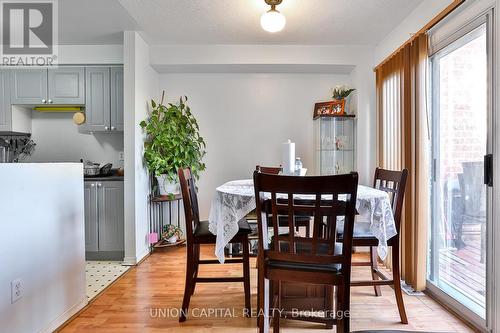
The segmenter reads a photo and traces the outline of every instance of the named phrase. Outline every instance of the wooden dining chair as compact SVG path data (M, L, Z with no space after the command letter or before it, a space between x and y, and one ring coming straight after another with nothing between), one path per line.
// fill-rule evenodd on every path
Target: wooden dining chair
M306 238L310 236L310 218L307 216L302 216L298 215L300 216L295 216L295 221L296 231L299 232L300 228L304 228L306 234ZM257 165L255 170L263 173L276 175L280 174L283 170L282 166L277 167L263 166ZM288 222L286 216L279 217L280 226L288 226Z
M335 312L333 312L333 299L329 300L328 316L315 318L320 322L337 325L337 332L349 332L350 286L352 239L357 191L358 177L357 173L333 176L309 177L272 175L254 171L254 182L259 235L258 302L258 320L259 332L266 332L270 328L265 316L270 313L269 301L274 308L281 308L280 297L281 282L295 282L336 286ZM302 214L306 213L313 217L312 222L313 230L312 237L296 236L295 232L294 217L296 213ZM285 234L278 233L280 215L287 215L289 232ZM342 243L336 243L337 220L344 218ZM279 332L280 320L280 311L272 311L273 323L273 332ZM307 195L311 197L298 198L297 195ZM323 232L325 225L330 232ZM282 312L281 315L287 316L288 312ZM270 287L266 282L266 278L270 283ZM344 314L337 318L336 314ZM272 300L269 294L273 295ZM327 195L331 197L321 197Z
M401 322L407 325L408 321L403 300L401 287L400 266L400 229L402 209L408 173L407 168L400 171L394 171L378 168L376 168L374 178L374 188L387 192L391 202L396 227L397 235L388 240L388 246L391 246L392 256L392 266L393 276L392 280L378 269L378 261L377 248L379 241L368 229L359 227L362 224L355 224L354 229L353 246L365 247L369 247L370 251L370 261L364 262L355 262L352 266L370 266L372 274L372 280L356 281L351 281L351 286L373 286L376 296L381 296L380 285L388 285L393 287L400 316ZM343 235L340 235L339 240L342 240Z
M245 298L245 313L249 314L251 310L250 296L250 277L249 260L248 235L251 231L250 227L245 220L238 221L239 231L229 243L238 243L242 244L243 252L242 258L232 259L226 259L224 263L243 263L243 277L198 277L199 264L220 264L217 259L205 260L200 260L200 244L216 244L216 236L209 231L209 225L208 221L200 221L196 185L192 174L190 168L182 169L177 170L182 194L185 215L186 227L187 249L186 278L182 310L179 318L179 322L185 321L191 297L194 293L195 287L197 282L205 283L218 282L243 282Z

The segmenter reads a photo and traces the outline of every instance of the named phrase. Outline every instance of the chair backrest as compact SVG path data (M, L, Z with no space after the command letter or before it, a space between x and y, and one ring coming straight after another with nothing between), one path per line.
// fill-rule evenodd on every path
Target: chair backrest
M191 172L191 168L178 168L178 174L181 190L185 215L186 227L186 235L188 243L190 243L192 239L194 230L196 229L200 221L199 214L199 210L195 180Z
M254 171L254 182L259 235L259 249L264 261L268 259L299 263L328 264L342 264L343 273L350 273L353 228L355 212L358 178L357 172L345 175L308 177L296 176L271 175ZM310 237L306 237L295 235L295 220L294 215L308 213L312 218L313 231ZM341 253L335 251L337 227L340 220L344 220L344 235ZM278 216L287 216L289 230L287 234L279 234L279 221Z
M374 188L387 192L390 200L393 211L397 232L399 235L402 210L408 174L408 170L406 168L401 171L393 171L380 168L376 168L374 178Z
M263 173L277 175L282 172L283 169L282 166L277 167L273 167L263 166L257 165L255 170L260 172Z

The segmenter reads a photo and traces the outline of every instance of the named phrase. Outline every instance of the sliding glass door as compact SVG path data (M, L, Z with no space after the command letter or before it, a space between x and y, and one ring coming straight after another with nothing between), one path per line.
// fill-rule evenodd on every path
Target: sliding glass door
M477 319L485 325L487 302L488 225L490 219L489 188L491 139L491 106L490 99L491 83L489 52L489 30L488 19L485 15L483 20L465 30L463 34L431 57L432 127L432 193L428 280L430 288L450 300L449 304L460 304L454 309Z

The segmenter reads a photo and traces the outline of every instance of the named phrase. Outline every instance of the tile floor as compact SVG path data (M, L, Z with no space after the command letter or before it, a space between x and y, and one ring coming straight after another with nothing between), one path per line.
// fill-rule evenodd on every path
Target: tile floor
M86 261L86 291L87 297L89 301L91 300L130 268L130 266L124 266L118 261Z

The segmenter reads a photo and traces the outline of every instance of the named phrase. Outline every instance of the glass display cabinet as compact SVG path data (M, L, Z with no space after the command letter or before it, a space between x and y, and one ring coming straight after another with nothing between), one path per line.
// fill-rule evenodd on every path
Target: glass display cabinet
M355 150L356 144L355 140L356 136L355 129L355 115L349 114L342 115L318 115L314 117L315 127L316 175L335 175L348 173L355 170Z

